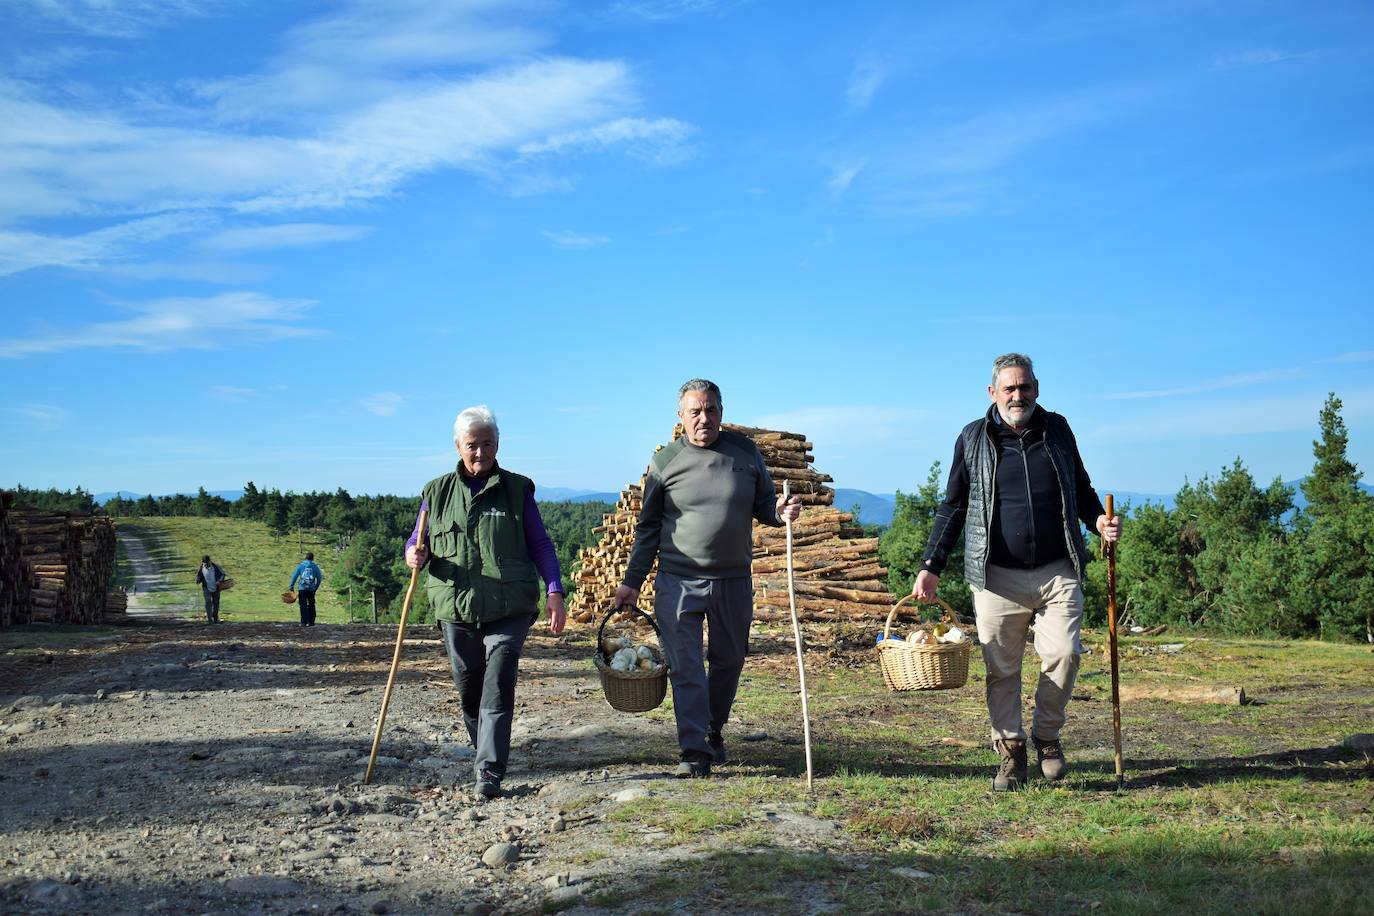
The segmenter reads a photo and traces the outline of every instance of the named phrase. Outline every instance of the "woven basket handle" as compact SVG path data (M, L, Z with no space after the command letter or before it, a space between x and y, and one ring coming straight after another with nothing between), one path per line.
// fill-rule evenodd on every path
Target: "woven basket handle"
M897 612L904 604L915 599L915 595L907 595L897 601L890 611L885 624L884 633L884 642L889 638L891 627ZM957 621L957 617L951 606L937 596L932 603L941 607L951 619Z
M605 653L602 647L605 627L614 614L623 611L630 611L642 617L649 622L654 631L660 647L664 645L658 626L652 617L634 605L622 605L609 608L601 620L598 630L595 650L605 658Z

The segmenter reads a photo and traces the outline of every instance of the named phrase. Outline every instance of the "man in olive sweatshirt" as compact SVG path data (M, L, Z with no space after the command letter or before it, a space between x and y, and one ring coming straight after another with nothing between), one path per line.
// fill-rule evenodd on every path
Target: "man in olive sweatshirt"
M687 381L679 390L678 413L686 434L655 454L649 468L629 565L615 596L616 606L634 605L656 555L660 564L655 582L655 614L669 664L681 757L674 775L680 778L709 777L712 763L727 762L721 731L728 720L745 659L752 616L752 520L777 527L801 514L797 497L784 501L777 491L757 447L747 437L721 429L722 399L718 385L702 378ZM703 658L703 624L710 629L709 648Z

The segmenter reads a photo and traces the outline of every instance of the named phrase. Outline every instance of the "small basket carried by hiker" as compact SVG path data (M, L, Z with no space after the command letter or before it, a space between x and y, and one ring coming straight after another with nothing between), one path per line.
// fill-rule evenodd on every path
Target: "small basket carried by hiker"
M669 666L659 651L648 645L635 646L627 636L608 640L605 636L605 628L610 619L621 608L612 608L606 612L598 629L594 661L606 699L613 709L624 712L645 712L658 707L666 696ZM626 606L623 610L639 615L649 622L662 645L658 628L652 617L636 607ZM627 657L621 653L630 653L636 656L634 666L624 671Z
M957 642L939 642L932 629L922 627L912 634L917 641L892 636L891 629L898 609L915 596L908 595L899 600L889 612L882 636L877 645L881 671L888 687L894 691L954 689L963 686L967 680L972 641L967 635ZM951 623L957 622L953 610L944 600L936 598L935 602L942 608Z
M295 603L297 599L296 591L288 590L281 594L281 599L283 603L290 604Z
M226 577L220 580L216 586L216 590L221 592L230 590L235 584L235 579Z

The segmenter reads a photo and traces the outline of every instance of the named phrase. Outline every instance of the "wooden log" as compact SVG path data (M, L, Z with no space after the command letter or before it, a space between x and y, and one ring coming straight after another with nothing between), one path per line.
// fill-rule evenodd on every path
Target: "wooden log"
M1125 703L1140 700L1163 700L1188 704L1199 703L1210 703L1226 705L1245 705L1248 699L1243 688L1234 686L1192 685L1149 685L1122 683L1119 688L1121 702Z

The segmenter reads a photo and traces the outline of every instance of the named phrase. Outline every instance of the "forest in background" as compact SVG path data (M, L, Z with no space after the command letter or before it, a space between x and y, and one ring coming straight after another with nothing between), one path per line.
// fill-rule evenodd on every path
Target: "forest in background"
M1229 466L1179 489L1172 509L1155 504L1116 507L1126 521L1118 554L1118 608L1128 623L1206 628L1228 634L1374 641L1374 500L1359 487L1360 471L1348 458L1348 434L1339 397L1331 394L1319 413L1320 438L1313 443L1315 463L1301 485L1308 505L1295 508L1295 490L1278 478L1261 487L1239 457ZM334 587L376 591L379 605L386 608L409 580L400 553L418 514L419 496L352 496L345 490L299 493L262 490L250 481L235 502L200 489L196 495L112 499L100 507L89 492L17 488L19 505L124 516L236 517L263 522L282 538L299 529L325 530L334 538L344 576ZM889 589L899 595L909 592L942 496L940 464L935 462L925 482L909 493L899 491L892 525L880 532L880 557L889 570ZM567 587L574 587L577 553L596 539L593 530L613 506L599 502L540 502L540 511L557 551ZM962 579L962 544L952 555L938 591L960 613L971 614L971 592ZM1090 562L1084 584L1088 625L1105 622L1105 563ZM1100 546L1091 533L1088 537L1095 556Z

